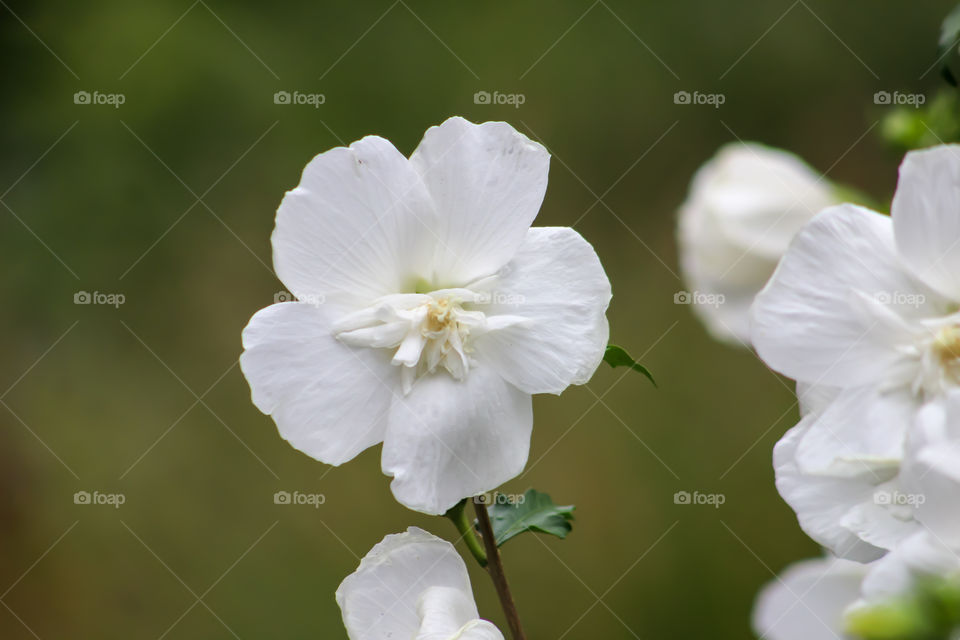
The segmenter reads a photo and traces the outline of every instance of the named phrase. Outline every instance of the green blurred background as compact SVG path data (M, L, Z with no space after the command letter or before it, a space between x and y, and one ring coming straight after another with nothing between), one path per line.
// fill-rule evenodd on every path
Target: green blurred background
M613 282L612 336L654 370L659 391L638 376L602 368L588 386L535 400L536 421L529 470L504 490L536 487L578 507L574 533L565 541L524 535L503 549L519 608L531 638L746 638L755 591L788 562L817 553L774 490L770 447L797 418L790 387L751 355L712 342L686 306L672 304L679 289L673 217L695 169L723 143L740 138L790 148L835 179L884 197L892 192L899 158L877 142L877 90L932 93L941 81L931 71L939 22L953 4L822 0L519 2L192 2L3 2L0 11L3 65L0 122L0 241L3 312L0 316L0 621L1 638L345 638L333 592L375 542L412 524L454 538L450 523L407 511L393 501L375 449L334 470L291 449L253 406L237 363L242 326L283 287L272 274L269 238L276 206L314 154L375 132L410 153L426 128L456 113L475 121L503 119L553 151L550 185L538 225L574 225L597 249ZM472 569L480 612L505 628L493 590L482 571ZM673 104L679 90L725 94L721 108ZM273 504L278 490L324 494L321 508ZM723 507L675 505L674 492L724 493ZM122 507L73 504L76 491L124 494ZM324 94L322 106L274 104L277 91ZM123 306L73 304L78 291L123 294ZM477 91L524 95L522 106L475 104ZM122 106L74 103L77 91L124 95Z

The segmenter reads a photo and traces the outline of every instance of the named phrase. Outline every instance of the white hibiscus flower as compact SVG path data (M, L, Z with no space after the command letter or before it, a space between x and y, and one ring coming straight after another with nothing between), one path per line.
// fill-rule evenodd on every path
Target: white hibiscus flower
M861 591L861 585L868 570L868 565L832 557L825 557L795 563L785 570L762 590L758 596L753 610L753 627L758 636L767 640L841 640L845 638L845 611L859 599Z
M960 146L944 146L908 154L902 165L891 218L854 205L838 205L819 214L797 236L767 286L757 297L753 307L752 342L765 363L807 387L827 388L832 401L810 413L778 444L774 455L780 493L797 512L805 531L837 554L863 560L875 558L916 530L915 504L900 499L906 479L901 472L913 424L922 405L960 386Z
M686 285L697 293L690 298L696 312L715 338L731 343L749 345L749 307L774 270L794 235L821 209L839 203L832 186L794 154L754 143L732 143L721 148L716 155L699 169L693 178L689 194L679 211L678 239L681 264Z
M337 590L336 596L350 640L504 640L501 632L489 621L479 619L466 566L452 544L415 527L410 527L406 532L387 536L367 554L356 571L345 579Z
M408 160L386 140L372 136L315 157L305 169L299 186L287 194L278 210L272 241L277 276L300 301L272 305L255 314L243 333L242 369L251 386L254 405L274 418L282 436L307 455L336 466L383 441L382 466L399 501L412 509L439 515L465 497L491 490L520 473L527 461L532 423L531 393L561 393L568 385L586 383L601 362L609 333L605 312L611 297L610 284L594 250L573 228L530 227L546 191L549 156L546 150L505 123L472 124L458 117L430 129Z

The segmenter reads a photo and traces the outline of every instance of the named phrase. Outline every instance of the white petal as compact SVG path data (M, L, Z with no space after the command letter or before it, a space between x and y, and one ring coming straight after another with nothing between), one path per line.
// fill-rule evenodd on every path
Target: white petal
M279 208L273 237L274 263L278 278L299 298L344 303L349 307L358 308L381 296L412 290L413 284L426 275L433 244L430 230L435 223L433 205L419 175L410 164L387 140L371 135L347 147L338 147L317 156L305 168L299 186L286 194Z
M475 348L503 377L527 393L561 393L569 384L582 384L589 380L602 360L609 336L609 328L605 313L611 298L610 284L594 250L575 230L565 227L534 227L529 230L526 240L513 260L488 284L492 289L491 304L477 306L494 320L500 314L525 318L529 321L486 333L475 341Z
M433 276L428 278L436 288L465 285L478 278L490 275L510 260L523 242L527 231L539 210L546 190L550 156L543 146L529 139L504 122L489 122L477 125L455 116L428 130L409 160L423 178L436 206L438 218L431 237L436 246Z
M445 587L430 587L421 597L418 609L421 619L421 625L414 640L503 640L502 634L491 622L477 619L477 611L473 598L459 590Z
M495 488L521 472L528 458L532 421L532 404L530 396L509 384L487 365L483 362L472 368L464 380L459 382L443 371L423 377L415 383L409 395L395 399L391 411L382 454L383 472L394 477L391 487L397 500L409 508L429 514L443 514L460 500Z
M960 301L960 214L960 145L944 145L921 151L914 151L907 154L900 168L900 178L892 206L892 215L897 245L903 260L919 278L951 299Z
M903 456L907 431L912 421L916 404L908 391L881 392L876 387L863 387L844 390L814 419L800 441L796 454L796 461L803 473L817 473L852 476L866 474L874 476L877 484L888 479L898 471Z
M461 624L477 616L466 566L460 556L450 543L415 527L410 527L405 533L388 535L367 554L356 571L345 579L338 588L336 596L350 640L403 640L415 638L421 624L421 616L418 607L425 592L432 588L446 588L460 593L458 613L469 616Z
M916 518L939 539L960 549L960 474L960 392L952 391L946 399L926 404L918 415L903 473L904 489L917 504Z
M389 363L389 354L380 349L353 349L332 338L327 310L304 303L279 303L261 310L255 314L243 332L244 351L240 358L240 366L251 387L253 402L261 411L273 417L281 435L299 450L322 462L337 465L349 460L365 449L383 441L396 373Z
M899 478L889 482L878 485L874 490L872 497L859 503L844 514L839 523L843 528L852 532L861 540L878 548L893 549L921 528L914 518L916 508L904 501L905 494Z
M873 500L874 484L871 476L847 477L823 476L802 474L796 461L797 448L815 416L809 416L786 433L774 448L774 464L776 475L776 485L780 494L796 513L801 527L809 536L841 557L862 562L867 562L881 556L884 551L863 541L853 532L841 525L842 518L849 510L864 502Z
M829 183L798 157L785 151L754 143L733 143L725 146L697 172L691 186L691 196L683 207L690 209L702 210L720 223L726 244L740 246L742 251L765 256L776 261L783 253L798 230L822 209L837 203Z
M504 640L504 637L498 628L490 622L485 620L476 620L469 622L460 629L459 634L449 640Z
M960 569L960 559L955 550L947 546L934 535L922 530L909 538L883 558L873 564L870 571L863 584L864 599L870 601L909 592L915 587L919 579L931 577L946 577L955 575Z
M839 394L843 389L824 385L813 385L805 383L797 383L796 388L796 392L801 416L805 416L811 413L820 413L826 409L829 405Z
M895 321L900 313L919 316L927 312L928 306L886 308L878 302L871 306L869 301L917 292L925 292L925 288L901 267L893 245L892 225L888 217L852 205L843 205L825 210L798 234L770 281L754 302L751 338L760 356L772 368L798 381L836 386L859 386L884 378L902 356L896 348L898 341L911 341L910 335L900 337L903 327ZM888 316L872 317L884 311Z
M448 587L433 586L427 589L420 597L417 609L421 622L415 640L448 640L457 633L464 624L476 619L478 615L475 603L471 597L460 590Z
M768 584L758 596L753 613L753 628L759 636L767 640L838 640L845 637L843 616L844 610L858 598L861 584L867 571L867 565L835 558L830 557L804 561L791 565L774 581Z

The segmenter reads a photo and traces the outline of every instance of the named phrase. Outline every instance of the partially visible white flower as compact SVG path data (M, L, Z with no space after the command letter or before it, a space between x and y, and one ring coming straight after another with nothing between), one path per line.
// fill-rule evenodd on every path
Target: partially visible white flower
M901 484L906 495L913 497L916 504L913 514L915 525L913 533L898 543L888 554L871 564L862 588L862 597L850 611L868 611L877 606L893 606L907 598L916 597L934 584L960 584L960 443L960 390L954 390L922 407L911 435L901 474Z
M504 640L501 632L489 621L479 619L466 566L452 544L416 527L410 527L406 532L387 536L367 554L356 571L343 581L335 594L350 640Z
M806 532L835 553L860 560L874 559L923 527L922 508L908 473L921 408L960 387L960 147L950 145L907 154L902 166L891 218L851 204L830 208L816 216L796 237L767 286L755 299L751 337L759 355L771 368L797 380L803 388L831 388L835 399L806 416L775 448L778 490L795 510Z
M835 546L851 551L847 555L864 561L886 554L867 564L833 557L799 563L789 568L779 579L766 587L758 599L754 614L755 630L769 640L809 640L845 638L844 628L859 617L860 624L879 609L896 608L935 584L960 582L960 452L960 390L951 390L941 397L928 401L917 411L898 476L880 492L865 473L800 476L778 467L778 487L797 509L802 524L818 533L829 533ZM833 393L829 389L800 387L797 392L803 397L804 421L820 419L831 410ZM802 422L777 445L777 458L790 451L795 469L797 442L810 427ZM869 545L861 539L886 528L899 535L888 535L889 551ZM860 519L868 528L856 529L854 515L870 505L876 510ZM877 418L876 413L861 416L866 422Z
M796 512L801 528L816 541L841 557L862 562L874 560L915 530L916 524L912 516L914 505L900 485L899 474L902 457L902 434L894 430L893 443L884 440L882 432L875 436L864 425L871 421L886 424L906 423L913 419L909 404L884 402L867 390L833 399L839 392L820 388L808 389L797 387L804 413L801 421L784 435L774 448L773 457L777 488L783 498ZM851 424L848 415L851 403L856 403L861 412L857 417L859 422ZM854 451L874 452L874 455L855 456ZM885 447L893 447L893 453L883 454Z
M692 290L687 298L714 337L731 343L749 345L749 309L754 297L766 283L796 232L822 209L839 202L833 192L833 186L793 154L754 143L733 143L725 146L695 173L687 199L680 208L678 235L681 265L686 285Z
M757 598L753 613L753 627L758 636L766 640L841 640L848 637L844 633L844 611L860 597L861 585L869 566L831 556L799 562L791 565L761 591Z
M300 301L275 304L256 313L244 331L241 367L251 387L254 405L273 417L282 436L308 456L338 466L382 441L382 470L393 478L392 493L408 508L440 515L463 498L489 491L519 474L527 462L532 424L531 393L561 393L568 385L586 383L602 360L609 333L605 312L611 297L610 283L592 246L568 227L531 227L546 192L549 152L505 123L472 124L459 117L429 129L409 160L387 140L373 136L319 155L308 164L298 187L287 193L278 210L272 240L276 275Z

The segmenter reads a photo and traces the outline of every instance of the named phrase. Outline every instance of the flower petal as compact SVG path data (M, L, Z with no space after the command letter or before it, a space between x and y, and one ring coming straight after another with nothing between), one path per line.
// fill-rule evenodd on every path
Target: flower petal
M529 139L504 122L488 122L477 125L455 116L428 130L409 160L421 176L435 203L438 216L432 238L436 243L432 277L427 277L437 288L466 285L479 278L492 274L511 259L525 239L525 235L540 208L546 189L550 155L543 146Z
M931 577L948 577L960 571L960 556L935 535L927 531L919 531L873 565L863 584L863 594L866 601L877 599L881 600L892 595L907 593L913 590L919 580Z
M853 532L842 526L841 520L849 510L866 501L872 500L874 485L868 476L850 477L822 476L803 474L796 461L796 453L799 445L815 416L810 415L787 432L774 448L774 464L776 475L776 485L780 494L796 513L801 528L809 536L841 557L861 562L867 562L882 556L883 550L863 541Z
M527 461L532 427L532 404L530 396L507 383L490 367L482 363L471 369L464 381L457 381L443 371L425 376L415 383L409 395L394 400L382 454L383 473L394 477L391 487L398 501L411 509L434 515L442 514L462 499L492 490L521 472Z
M954 390L945 398L925 405L918 414L916 425L912 434L911 443L903 473L905 490L917 505L916 518L939 539L960 549L960 511L957 507L960 490L960 391Z
M527 393L561 393L569 384L582 384L589 380L602 360L609 336L608 322L605 315L611 296L609 281L592 246L573 229L565 227L534 227L529 230L526 240L513 260L502 269L498 277L490 280L490 304L478 306L493 320L500 315L520 317L528 320L481 336L475 341L475 348L504 378Z
M903 456L907 431L913 419L915 403L908 390L883 392L869 386L844 390L813 420L803 436L796 451L796 461L803 473L816 473L851 476L866 474L874 476L877 484L888 479L897 472Z
M415 638L421 626L420 606L423 595L432 588L448 589L461 594L458 599L458 613L463 616L469 615L460 625L477 616L467 569L461 557L450 543L415 527L410 527L406 532L387 536L368 553L357 570L343 581L336 592L336 600L341 609L345 626L350 640L393 640Z
M300 299L345 303L355 309L381 296L411 290L414 283L426 274L432 253L433 237L430 230L436 222L433 205L419 175L389 141L372 135L345 147L338 147L317 156L304 169L300 184L285 196L277 212L276 227L272 237L275 269L280 280Z
M391 399L391 384L396 384L396 371L389 363L389 353L378 349L353 349L332 338L327 310L305 303L279 303L261 310L255 314L243 332L244 351L240 358L240 366L251 387L253 402L264 413L272 416L282 436L297 449L322 462L339 466L367 448L381 442L385 432Z
M897 314L923 315L927 305L887 307L875 301L887 296L926 291L923 286L903 270L895 252L891 221L884 216L852 204L829 208L818 215L797 236L769 282L754 301L751 338L760 356L770 367L798 381L836 386L860 386L883 378L902 356L896 347L903 329Z
M421 620L415 640L448 640L456 634L464 624L476 619L478 615L476 605L472 598L459 589L447 587L434 586L427 589L420 597L417 608L418 614Z
M793 564L781 573L777 579L766 586L758 596L753 613L753 627L759 637L769 640L836 640L844 637L844 610L857 600L861 584L868 569L867 565L836 558L829 557L809 560Z
M957 214L960 209L960 145L945 145L908 153L901 165L898 185L891 209L897 244L902 259L920 279L952 300L960 300L960 218Z
M457 635L451 640L504 640L504 637L498 628L490 622L485 620L472 620L459 630L459 635Z
M811 413L820 413L824 411L843 390L840 388L823 385L815 385L804 383L797 383L796 388L796 392L801 416L805 416Z
M422 623L414 640L503 640L503 636L495 625L487 621L477 619L477 609L472 597L459 590L446 587L430 587L421 597L418 608Z

